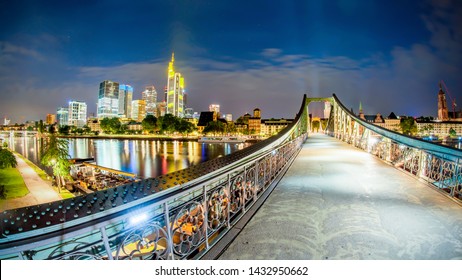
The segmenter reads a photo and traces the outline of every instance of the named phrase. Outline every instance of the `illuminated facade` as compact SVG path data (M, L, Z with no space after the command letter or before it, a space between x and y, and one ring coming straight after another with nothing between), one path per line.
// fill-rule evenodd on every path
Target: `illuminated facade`
M293 119L265 119L261 121L261 134L268 136L270 136L276 134L283 129L289 125L293 122Z
M146 101L144 100L133 100L132 103L132 113L131 118L136 121L139 122L141 122L146 116Z
M439 122L431 121L416 121L417 128L419 132L421 132L425 131L425 133L420 133L423 135L434 135L440 137L438 138L443 138L449 136L450 136L450 129L454 130L457 136L462 136L462 122L452 121Z
M219 116L220 112L220 105L218 104L210 104L209 106L209 110L210 112L214 112L218 114Z
M248 120L248 129L250 134L255 135L259 135L261 132L261 110L257 108L255 108L253 112L253 117L250 117Z
M445 94L443 90L442 91L441 83L439 84L440 88L438 94L438 120L443 121L448 121L449 119L447 105Z
M133 87L129 85L120 84L119 87L119 94L118 115L119 117L128 118L131 116L131 107L133 92Z
M69 111L68 120L68 124L80 128L86 125L87 119L87 106L85 102L77 101L71 101L69 102L69 106L68 113Z
M97 118L92 117L87 119L87 125L90 129L91 131L96 132L102 132L98 118Z
M164 100L163 102L159 102L157 105L157 115L158 117L163 116L165 116L166 112L166 103Z
M46 123L47 125L51 125L55 123L56 121L56 115L54 114L47 114L46 119Z
M57 111L57 121L59 126L63 126L68 125L69 115L69 108L63 107L59 107Z
M184 79L179 72L175 72L174 67L174 54L172 54L172 59L169 63L168 71L167 94L167 101L166 99L167 104L166 113L171 114L177 117L184 117L184 104L185 106L184 97L185 90L184 87Z
M143 92L142 93L142 100L145 100L146 104L146 114L149 115L158 116L157 111L157 92L154 86L154 85L150 86L147 86Z
M118 117L119 109L119 83L106 80L100 83L98 99L97 108L97 117L101 119L107 117L109 118Z

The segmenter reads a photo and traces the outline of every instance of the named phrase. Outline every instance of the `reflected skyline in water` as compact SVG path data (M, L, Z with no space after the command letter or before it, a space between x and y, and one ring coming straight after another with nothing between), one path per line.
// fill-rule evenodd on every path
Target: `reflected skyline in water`
M109 139L101 139L69 138L69 153L71 158L94 158L97 165L132 173L134 173L143 178L156 177L168 173L186 168L208 160L224 156L251 145L247 143L242 143L238 144L232 143L201 143L190 141L169 141L147 140ZM13 146L10 138L10 146L36 164L43 168L40 162L40 148L43 140L33 137L15 137Z

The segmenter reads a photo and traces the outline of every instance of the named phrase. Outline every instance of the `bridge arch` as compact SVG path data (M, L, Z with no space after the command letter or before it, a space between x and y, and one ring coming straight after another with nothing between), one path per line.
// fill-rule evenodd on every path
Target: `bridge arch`
M310 103L315 102L329 102L331 105L331 114L332 112L332 111L334 103L335 102L333 97L307 97L305 98L306 102L306 106L307 122L307 130L309 134L312 130L313 125L312 124L312 118L310 121L309 114L309 108ZM329 117L328 126L331 119L330 115Z

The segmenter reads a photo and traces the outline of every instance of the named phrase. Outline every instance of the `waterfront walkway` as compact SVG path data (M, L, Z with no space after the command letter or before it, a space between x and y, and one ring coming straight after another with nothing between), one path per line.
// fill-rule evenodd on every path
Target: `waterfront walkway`
M47 182L40 178L36 172L22 159L16 155L17 164L18 162L17 168L21 174L24 180L26 186L29 190L29 193L24 197L5 200L0 207L0 211L12 209L50 202L60 200L62 199L56 191L52 187L50 182Z
M412 259L462 259L462 206L425 184L377 159L372 155L325 135L312 135L304 145L298 156L283 178L270 196L225 252L221 255L220 259Z

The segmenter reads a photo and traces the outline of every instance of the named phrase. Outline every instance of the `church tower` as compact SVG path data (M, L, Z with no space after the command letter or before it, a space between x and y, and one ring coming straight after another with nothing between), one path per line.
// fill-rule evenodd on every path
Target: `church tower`
M449 120L448 113L447 104L445 94L443 90L442 89L441 82L439 83L438 102L438 120L443 121L447 121Z

